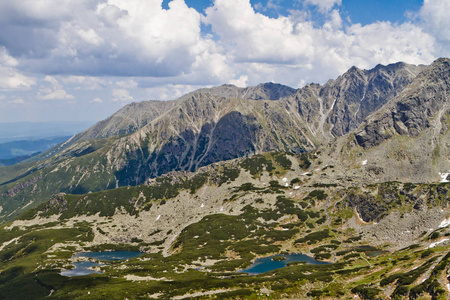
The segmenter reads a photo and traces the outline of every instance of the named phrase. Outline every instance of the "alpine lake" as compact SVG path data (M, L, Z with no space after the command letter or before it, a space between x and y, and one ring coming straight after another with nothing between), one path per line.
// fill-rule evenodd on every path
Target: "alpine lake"
M82 252L78 253L71 258L76 258L83 257L93 259L100 261L115 261L124 260L128 259L135 258L143 254L142 252L132 251L105 251L101 252ZM60 275L67 276L77 276L86 275L94 273L102 273L91 269L92 267L104 265L97 262L85 261L79 261L71 264L75 266L75 268L68 270L62 271Z
M318 261L311 257L304 254L294 253L289 254L279 254L256 259L252 265L245 269L238 271L240 273L246 273L250 275L256 275L264 273L285 267L290 263L297 262L304 262L308 264L319 265L330 264L327 262ZM72 257L74 259L82 257L99 261L117 261L135 258L143 254L142 252L132 251L106 251L102 252L82 252L78 253ZM75 268L68 270L62 271L61 275L70 277L73 276L78 276L87 275L95 273L102 273L91 268L93 267L105 265L98 262L83 260L84 261L73 262L72 264Z

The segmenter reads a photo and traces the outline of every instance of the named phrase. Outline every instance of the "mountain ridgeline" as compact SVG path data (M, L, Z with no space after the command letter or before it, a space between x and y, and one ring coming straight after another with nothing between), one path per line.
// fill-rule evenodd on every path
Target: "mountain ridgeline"
M12 166L0 167L0 299L312 299L450 299L450 152L450 110L448 92L450 85L450 59L439 59L428 66L416 66L400 63L363 70L353 67L341 76L322 85L311 84L296 90L279 84L267 83L245 88L228 85L198 90L173 101L146 101L127 105L110 117L47 151ZM83 256L83 252L139 250L140 258L107 262ZM287 262L284 267L255 275L248 268L263 256L271 263ZM288 260L291 253L302 253L312 264ZM95 264L90 268L77 268L78 264Z
M418 66L400 63L385 66L379 65L370 70L363 70L353 67L335 80L329 80L325 85L309 84L297 90L278 84L268 83L246 88L227 85L199 90L172 101L147 101L129 104L107 119L40 155L37 162L0 169L1 221L19 214L22 210L17 208L27 205L35 206L58 192L79 194L124 186L143 184L148 180L173 171L195 171L202 167L213 163L270 151L280 151L294 153L310 152L316 150L334 158L345 167L347 159L353 159L344 153L371 151L396 136L403 136L411 139L420 138L422 131L433 127L434 143L421 152L434 153L427 181L434 181L439 178L437 167L446 155L446 147L440 147L447 140L448 126L448 100L446 92L449 87L450 64L448 59L439 59L429 66ZM398 173L394 178L415 181L414 175ZM382 172L390 179L387 165Z

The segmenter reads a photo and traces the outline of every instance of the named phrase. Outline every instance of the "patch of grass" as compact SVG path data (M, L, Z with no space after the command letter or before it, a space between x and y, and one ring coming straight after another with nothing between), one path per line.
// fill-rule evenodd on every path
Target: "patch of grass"
M296 240L295 242L298 243L303 243L314 244L318 242L322 241L327 238L332 237L331 232L329 229L325 229L325 230L314 232L311 233L302 238Z

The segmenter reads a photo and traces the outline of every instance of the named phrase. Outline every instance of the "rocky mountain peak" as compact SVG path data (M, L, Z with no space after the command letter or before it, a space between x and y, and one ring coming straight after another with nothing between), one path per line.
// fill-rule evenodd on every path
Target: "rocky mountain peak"
M241 98L255 100L277 100L291 96L295 93L295 89L289 87L284 85L270 82L268 83L263 83L256 86L241 88L234 85L229 84L225 84L221 86L217 87L202 89L195 91L197 92L210 94L218 96L236 98Z

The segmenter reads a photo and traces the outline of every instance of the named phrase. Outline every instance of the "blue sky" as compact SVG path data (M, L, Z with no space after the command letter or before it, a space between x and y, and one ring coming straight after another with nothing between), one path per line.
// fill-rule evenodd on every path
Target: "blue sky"
M208 1L182 0L50 0L43 1L25 0L18 1L0 0L0 107L0 122L29 121L97 121L105 118L130 102L155 99L160 100L174 99L199 88L227 83L244 86L273 81L297 88L311 82L323 83L338 76L354 65L365 70L380 63L387 64L402 61L413 64L429 64L437 58L450 56L450 19L447 14L450 9L450 0L405 1L343 0L215 0Z
M342 0L340 7L342 14L349 17L353 23L360 23L366 25L378 21L403 22L407 20L406 15L408 11L413 12L418 11L423 4L423 0ZM280 14L284 15L288 15L290 10L307 8L314 14L316 18L320 18L319 14L315 13L315 8L308 4L305 4L300 1L284 0L275 1L251 0L253 7L260 5L267 8L269 2L279 7L265 10L259 10L257 11L271 17L276 17ZM202 12L208 7L213 5L215 1L209 0L188 0L185 1L188 6L196 9L197 11ZM163 7L167 9L170 0L163 0Z

